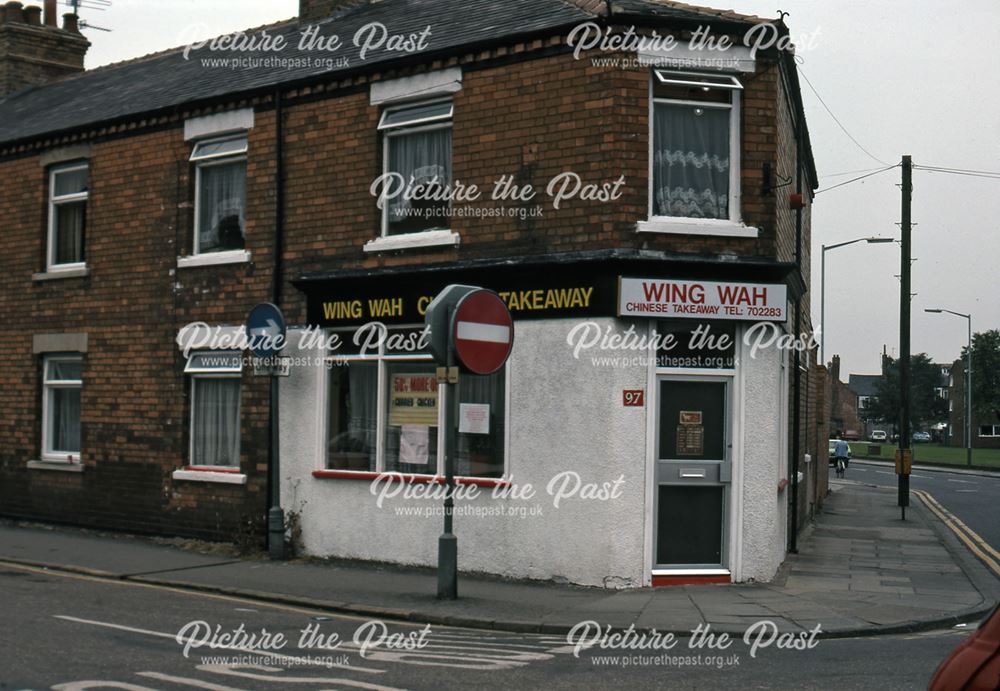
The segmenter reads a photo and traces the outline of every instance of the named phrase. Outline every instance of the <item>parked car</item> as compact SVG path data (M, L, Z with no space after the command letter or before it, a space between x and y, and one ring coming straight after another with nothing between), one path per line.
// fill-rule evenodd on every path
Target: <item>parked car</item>
M828 465L831 466L835 465L835 459L834 455L835 451L835 447L838 441L841 441L837 439L830 439L828 446ZM848 464L852 457L852 453L849 444L848 447Z
M1000 673L1000 606L997 606L989 617L942 662L935 673L928 687L928 691L951 691L960 689L971 691L996 689Z
M916 432L912 434L912 439L914 442L925 443L931 442L932 438L930 433L926 432Z
M871 434L870 440L873 442L887 442L887 433L883 430L874 430Z

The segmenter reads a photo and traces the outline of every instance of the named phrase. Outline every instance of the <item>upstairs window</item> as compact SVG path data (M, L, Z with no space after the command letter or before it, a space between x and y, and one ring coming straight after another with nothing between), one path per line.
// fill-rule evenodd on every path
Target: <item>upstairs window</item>
M652 92L651 217L713 219L739 221L739 96L743 86L736 77L718 74L712 75L654 70Z
M89 167L87 163L78 163L54 168L50 171L49 189L49 223L48 232L47 271L84 267L85 262L85 235L87 206L89 195Z
M243 250L245 246L246 208L246 158L248 147L246 136L230 137L203 141L196 144L189 160L195 164L195 216L194 255Z
M397 194L386 200L382 213L382 234L386 236L445 229L449 226L448 214L451 207L450 200L441 200L452 184L452 129L453 103L449 100L388 108L383 112L378 128L383 134L383 173L394 175L393 185L403 185L405 193Z

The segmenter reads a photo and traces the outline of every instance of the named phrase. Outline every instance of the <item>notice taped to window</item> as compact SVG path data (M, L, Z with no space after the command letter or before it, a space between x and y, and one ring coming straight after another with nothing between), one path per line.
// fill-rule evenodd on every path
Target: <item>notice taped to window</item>
M460 403L459 426L459 432L470 434L489 434L490 404L482 404Z
M676 455L681 456L699 456L704 454L704 431L702 411L680 411L679 418L679 423L676 434Z
M392 374L390 390L389 426L417 425L436 427L438 418L438 383L434 374L427 373L417 374Z

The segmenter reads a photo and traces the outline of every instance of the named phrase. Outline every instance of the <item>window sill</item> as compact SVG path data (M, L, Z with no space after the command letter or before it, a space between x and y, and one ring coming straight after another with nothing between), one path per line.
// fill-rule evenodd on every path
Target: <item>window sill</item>
M44 272L36 273L32 275L32 281L39 282L62 279L81 278L89 276L91 271L86 267L75 267L66 269L52 268Z
M314 478L329 479L340 479L373 480L384 477L390 477L395 480L400 480L408 483L421 484L445 484L444 476L419 475L395 473L382 473L367 471L315 470L312 474ZM506 487L510 485L510 481L494 478L456 477L455 481L457 485L476 485L482 487Z
M184 268L231 264L246 263L250 262L251 258L251 253L247 250L234 250L229 251L199 254L185 257L177 257L177 264L178 268Z
M639 221L635 226L638 233L678 234L746 238L757 238L760 229L728 220L708 219L677 219L655 218L648 221Z
M363 249L366 252L380 252L415 248L452 245L457 247L460 243L460 237L458 233L448 230L434 230L422 232L382 237L366 242Z
M84 471L84 465L78 461L63 461L41 460L28 460L27 467L34 470L45 470L80 473Z
M188 466L190 467L173 471L171 479L176 480L228 484L245 485L247 481L247 474L240 473L238 469L234 469L199 467Z

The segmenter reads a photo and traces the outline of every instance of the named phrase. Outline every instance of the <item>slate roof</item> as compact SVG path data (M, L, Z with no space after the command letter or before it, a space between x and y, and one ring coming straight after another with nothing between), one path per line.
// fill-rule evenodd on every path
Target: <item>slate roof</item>
M106 66L40 87L32 87L0 100L0 143L10 143L141 115L166 112L183 105L209 101L230 95L258 92L282 84L305 82L322 75L343 75L411 57L382 50L369 54L363 62L351 39L362 26L379 21L396 34L418 33L429 25L432 31L422 58L455 53L464 47L490 43L513 43L520 37L562 31L606 12L606 3L591 0L382 0L375 3L359 2L337 11L332 17L318 22L324 35L337 34L344 44L331 56L347 58L348 65L331 69L321 67L232 69L202 66L202 58L239 57L265 58L276 53L212 52L206 48L192 51L188 60L180 48L122 63ZM703 21L728 19L748 23L757 19L725 11L691 7L669 0L612 0L615 13L644 14L676 20ZM299 50L298 43L303 28L296 19L264 27L271 36L284 35L289 45L277 55L288 60L318 55L315 51ZM247 30L250 35L259 35L259 30Z
M878 396L877 389L878 384L881 379L881 375L869 375L849 374L848 386L857 396Z

